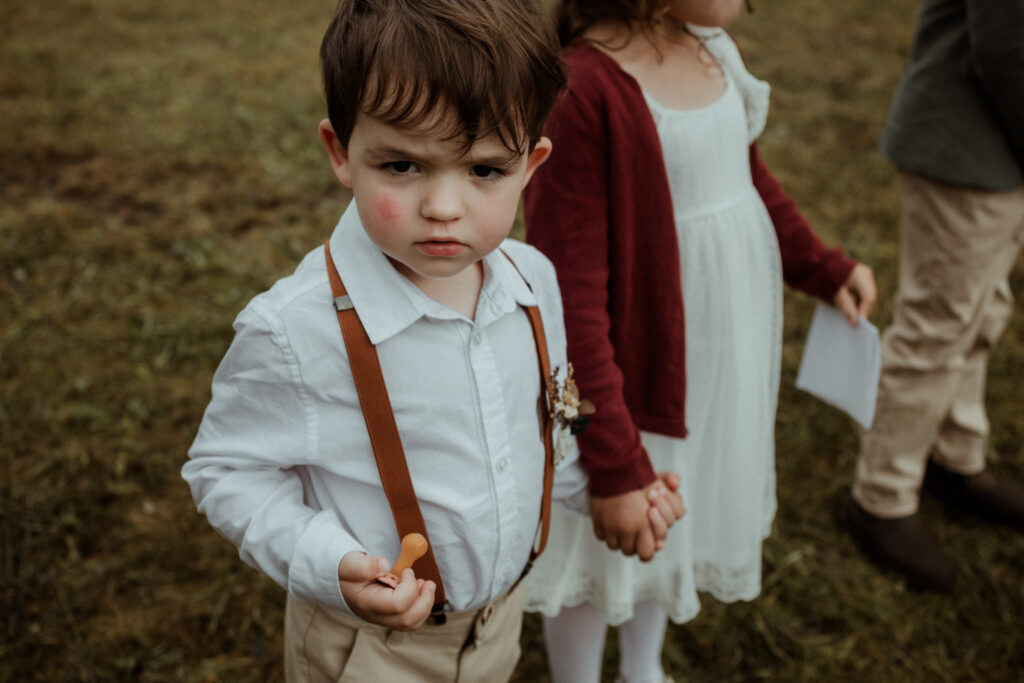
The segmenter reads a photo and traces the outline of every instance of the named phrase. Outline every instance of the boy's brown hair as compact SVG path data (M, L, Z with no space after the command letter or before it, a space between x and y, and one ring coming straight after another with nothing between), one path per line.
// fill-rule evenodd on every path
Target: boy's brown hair
M341 144L346 147L359 111L394 125L415 130L426 125L448 139L460 139L469 147L478 139L494 133L512 154L527 152L540 138L545 121L567 79L552 23L531 0L340 0L334 19L322 40L320 56L329 119Z

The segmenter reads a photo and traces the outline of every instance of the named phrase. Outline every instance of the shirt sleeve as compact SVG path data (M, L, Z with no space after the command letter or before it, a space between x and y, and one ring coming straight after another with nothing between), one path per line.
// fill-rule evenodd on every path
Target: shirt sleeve
M777 180L771 173L761 157L756 144L752 144L749 151L751 171L754 184L767 209L775 230L781 254L784 281L790 286L826 301L831 302L839 288L844 284L856 264L853 260L846 258L840 248L829 249L813 231L792 198L787 195Z
M581 395L596 404L597 411L580 440L582 465L590 476L590 495L608 497L641 488L654 480L655 475L625 401L622 374L614 360L615 351L610 338L609 287L608 150L602 141L607 140L607 130L594 99L571 88L553 110L546 129L553 142L553 153L533 177L523 200L527 239L554 262L565 310L569 360L573 361Z
M990 0L967 0L966 6L972 65L982 83L1007 134L1014 156L1024 168L1024 87L1024 0L1003 0L995 3Z
M258 315L250 304L235 321L236 336L213 378L212 397L182 472L199 510L219 532L237 546L242 560L262 571L298 599L314 602L351 615L341 593L337 573L338 563L347 552L364 550L343 527L334 511L316 510L305 503L301 470L309 461L315 415L285 333L274 317Z

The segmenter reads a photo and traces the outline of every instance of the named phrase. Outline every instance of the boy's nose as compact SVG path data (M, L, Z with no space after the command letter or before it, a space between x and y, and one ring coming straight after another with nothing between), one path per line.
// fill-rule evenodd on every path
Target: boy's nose
M424 217L434 220L448 222L461 217L463 213L463 203L458 182L453 179L440 179L429 184L421 206L421 212Z

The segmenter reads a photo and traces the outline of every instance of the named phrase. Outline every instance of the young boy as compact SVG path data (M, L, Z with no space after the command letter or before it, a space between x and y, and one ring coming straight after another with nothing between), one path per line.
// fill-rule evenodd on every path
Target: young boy
M289 681L382 680L505 680L515 668L521 619L517 585L534 545L552 455L549 424L537 404L545 393L546 361L565 382L565 341L559 292L551 263L529 246L506 240L522 189L552 149L541 127L565 79L556 41L536 7L516 0L343 0L320 48L329 116L319 128L335 175L355 196L327 243L306 256L294 273L251 301L235 321L236 336L214 378L212 399L182 472L202 514L240 549L240 557L288 589L284 667ZM378 582L399 552L400 532L412 509L430 540L431 561L403 571L394 588ZM553 476L553 496L579 511L586 505L586 482L571 446ZM649 516L651 534L660 539L683 511L678 496L656 483ZM416 491L395 494L394 451ZM374 390L359 382L378 362L385 389Z

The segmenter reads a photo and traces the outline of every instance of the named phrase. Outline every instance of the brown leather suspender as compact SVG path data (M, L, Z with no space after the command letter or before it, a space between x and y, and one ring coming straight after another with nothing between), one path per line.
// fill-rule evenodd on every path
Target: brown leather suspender
M332 259L328 240L325 244L325 258L335 306L359 399L385 493L392 511L399 538L416 531L429 539L411 480L376 350L369 338L349 298ZM532 328L541 376L541 390L542 436L545 448L545 463L539 529L540 541L532 550L523 576L547 543L554 470L554 450L552 440L552 417L547 405L547 379L550 375L550 366L541 316L536 306L523 306ZM447 599L432 548L430 544L426 554L413 564L417 577L434 581L436 586L434 612L438 612Z
M541 416L542 439L545 447L545 463L540 518L539 540L532 549L528 562L516 585L530 569L534 561L544 550L548 536L550 521L551 498L554 472L553 417L547 386L548 379L551 375L551 370L543 324L538 306L523 306L531 325L541 377L541 393L539 399L539 409ZM509 256L502 250L504 255L530 288L529 283Z

